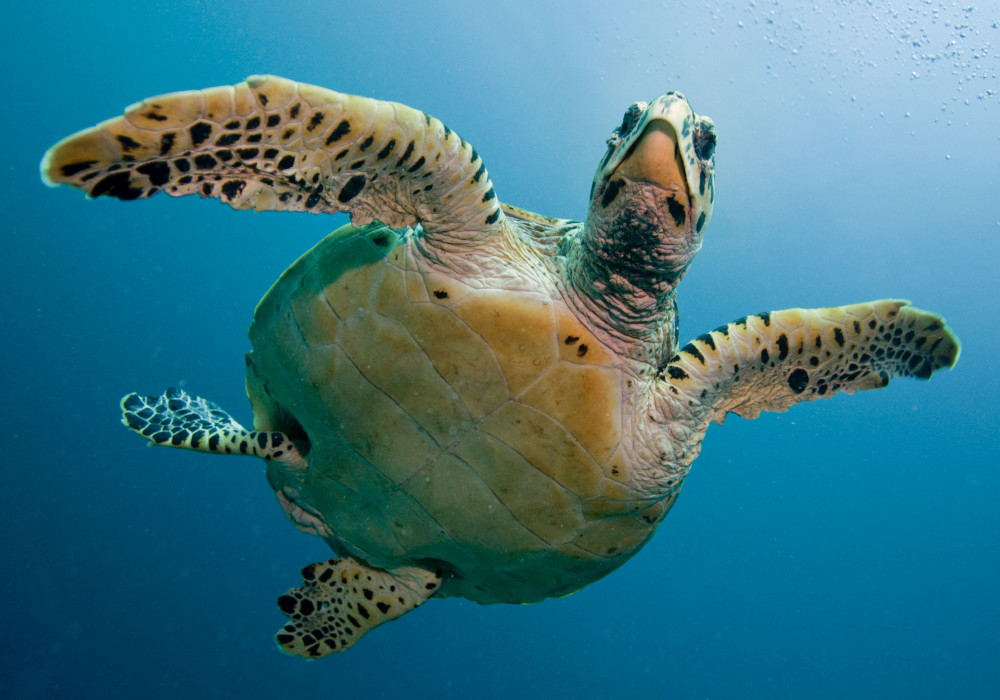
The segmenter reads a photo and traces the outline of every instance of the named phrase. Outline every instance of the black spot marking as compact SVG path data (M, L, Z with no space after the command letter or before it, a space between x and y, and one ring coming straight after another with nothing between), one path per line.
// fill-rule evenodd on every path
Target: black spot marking
M97 182L90 191L90 197L109 196L124 200L133 200L138 198L142 195L143 191L138 188L132 187L130 181L130 175L128 171L121 171L105 177Z
M683 226L686 220L686 213L683 205L674 198L670 196L667 200L668 209L675 222L675 226L679 228Z
M321 200L321 195L312 192L306 200L305 205L306 209L311 209L315 207Z
M763 364L767 364L770 359L769 353L767 347L761 349L760 354L760 359Z
M228 149L222 149L215 152L217 158L222 161L227 162L233 158L233 152Z
M338 195L338 199L341 203L345 203L351 200L362 190L366 183L366 179L364 175L355 175L345 184Z
M376 603L376 606L382 614L386 614L391 608L390 605L380 601Z
M861 333L861 323L855 320L853 323L854 330L856 335Z
M443 290L434 290L433 293L436 298L441 299L445 299L449 297L447 291Z
M312 614L315 610L315 605L310 599L306 598L301 601L299 605L299 612L303 615L307 616Z
M420 169L425 163L425 157L421 156L407 171L409 173L413 173Z
M223 195L232 202L243 190L246 184L245 180L240 180L230 180L224 183L221 188ZM261 433L260 439L264 439L264 433ZM265 447L262 443L260 447Z
M499 207L491 213L485 220L485 223L490 225L495 223L499 220L500 212Z
M310 132L314 131L323 121L325 117L324 113L320 112L316 112L310 119L306 127L307 131Z
M843 347L845 343L845 339L842 330L839 328L834 328L834 334L835 340L839 347Z
M478 182L486 170L485 164L481 164L481 165L475 174L472 180L473 184L474 183Z
M706 364L705 358L698 348L693 344L693 343L689 343L680 351L690 355L699 361L702 365Z
M249 160L257 157L259 153L259 149L255 147L251 147L247 148L243 148L237 149L236 153L243 160Z
M779 351L778 360L782 361L786 359L788 355L789 346L787 337L785 334L781 334L777 339L777 344Z
M391 139L377 154L377 160L384 160L392 151L395 147L396 143L395 139Z
M577 349L577 357L581 357L585 356L588 350L588 346L581 343Z
M570 335L564 339L564 344L569 345L576 343L579 339L579 337Z
M216 141L215 144L218 146L228 146L240 140L242 135L238 133L229 133L221 135Z
M156 161L142 164L136 168L137 172L147 175L154 186L161 187L169 181L171 172L169 165L161 161Z
M281 119L280 115L275 114L268 116L266 123L268 127L272 127L276 126L280 123Z
M350 164L349 169L354 170L360 169L365 163L365 159L360 159Z
M496 195L493 186L483 196L481 201L484 203L496 198Z
M286 170L292 168L295 162L294 156L290 155L286 155L281 159L277 165L278 169L282 170Z
M711 333L706 333L697 337L696 339L702 342L714 351L717 349L716 345Z
M601 206L606 207L616 198L623 187L624 187L625 183L623 179L618 179L610 182L607 187L602 197Z
M174 132L169 132L162 135L161 140L160 155L165 155L171 150L176 136Z
M174 166L181 172L188 172L191 167L190 161L184 158L180 158L173 161Z
M696 232L700 233L705 224L706 218L706 213L702 212L696 224Z
M674 365L667 366L667 373L671 378L680 380L689 378L689 376L683 369Z
M372 242L379 247L383 247L387 246L389 241L388 237L384 233L372 238Z
M405 151L397 163L397 167L401 167L410 157L414 149L415 145L413 141L410 141Z
M277 603L278 607L284 614L289 615L293 614L296 610L297 606L297 602L294 597L287 595L283 595L278 598Z
M215 168L218 164L217 160L212 155L205 153L207 154L200 154L194 157L194 163L197 169L204 170L210 170Z
M65 177L69 177L85 170L97 163L94 159L87 161L82 161L61 166L60 173Z
M294 129L290 128L284 131L282 135L282 140L289 140L295 133Z
M795 394L799 394L805 389L809 382L809 376L807 371L801 368L798 368L790 373L787 382L790 388Z
M360 145L360 151L364 151L371 146L374 140L373 136L368 136Z
M167 117L156 113L151 111L144 114L145 117L152 120L161 122L167 120Z
M297 103L291 108L290 113L291 118L296 119L301 109L301 104Z
M212 130L212 125L205 122L199 122L189 127L189 133L191 137L193 146L197 146L206 141L211 134Z
M346 120L342 120L326 139L325 144L328 146L335 142L344 136L350 133L350 123Z
M141 144L133 139L126 135L118 135L116 138L121 145L124 151L127 152L137 148L141 147Z
M211 183L206 183L202 185L201 191L203 196L208 197L213 197L213 187Z

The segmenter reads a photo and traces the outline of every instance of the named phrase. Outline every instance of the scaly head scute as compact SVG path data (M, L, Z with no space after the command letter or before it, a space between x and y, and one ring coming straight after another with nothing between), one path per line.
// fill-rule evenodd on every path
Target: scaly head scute
M652 334L662 335L662 325L672 323L673 292L699 248L714 202L714 155L717 131L711 119L696 115L681 93L664 93L650 103L636 102L628 107L621 122L608 140L608 148L595 173L586 223L576 250L570 252L569 275L574 287L607 315L602 320L617 334L646 342Z

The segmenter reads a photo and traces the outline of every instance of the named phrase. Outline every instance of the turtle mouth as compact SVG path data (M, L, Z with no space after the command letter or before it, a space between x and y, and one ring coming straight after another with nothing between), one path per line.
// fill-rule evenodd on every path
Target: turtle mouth
M612 176L618 175L632 181L649 184L665 190L674 190L689 191L684 163L678 145L679 141L676 130L667 119L653 119L645 127L640 135L632 144L621 161L612 172Z

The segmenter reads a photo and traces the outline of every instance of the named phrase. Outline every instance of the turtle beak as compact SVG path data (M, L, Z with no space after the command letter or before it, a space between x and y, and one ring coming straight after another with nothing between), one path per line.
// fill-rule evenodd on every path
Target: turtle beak
M614 172L633 181L644 182L668 190L683 192L690 194L683 161L678 146L678 138L674 128L666 119L652 119Z

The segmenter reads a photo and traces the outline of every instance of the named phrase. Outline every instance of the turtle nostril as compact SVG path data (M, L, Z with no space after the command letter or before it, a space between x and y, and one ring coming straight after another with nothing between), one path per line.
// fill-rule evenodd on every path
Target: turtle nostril
M717 135L717 131L714 122L706 117L699 117L695 125L694 144L697 155L701 160L708 160L712 158L716 147Z

